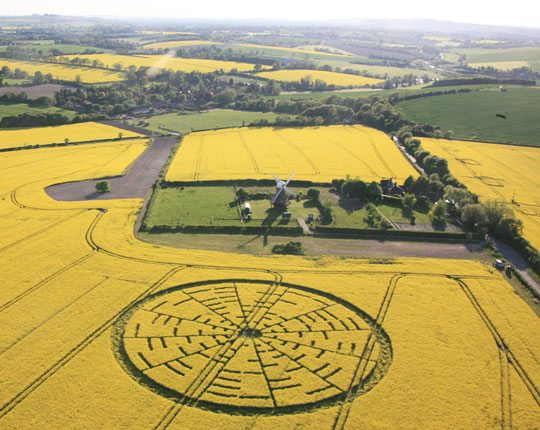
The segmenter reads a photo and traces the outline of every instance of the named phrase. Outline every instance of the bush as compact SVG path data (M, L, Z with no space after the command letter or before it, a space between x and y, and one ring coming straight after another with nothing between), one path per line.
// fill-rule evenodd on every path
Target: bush
M96 183L95 188L97 192L110 192L111 190L110 183L107 181L100 181Z
M305 255L305 249L301 242L292 241L284 244L276 244L272 249L272 253L276 254L301 255Z

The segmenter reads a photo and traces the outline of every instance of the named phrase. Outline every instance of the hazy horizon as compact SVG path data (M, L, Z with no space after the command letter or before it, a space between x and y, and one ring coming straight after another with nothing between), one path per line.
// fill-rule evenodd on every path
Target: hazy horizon
M1 16L16 16L38 14L50 14L76 16L95 16L124 18L215 20L281 20L311 22L390 19L430 19L472 24L540 28L540 4L532 4L527 0L517 0L513 2L510 9L506 4L496 6L492 3L457 0L450 5L426 0L417 0L407 3L395 0L388 0L384 3L361 4L351 0L335 0L330 8L325 4L309 2L305 0L290 2L282 0L274 0L270 6L262 2L256 4L247 0L235 0L227 2L220 2L213 0L181 4L160 0L153 1L150 8L147 3L138 4L124 1L113 2L102 0L96 0L92 2L76 3L70 0L53 0L47 3L30 0L25 2L7 4L3 8Z

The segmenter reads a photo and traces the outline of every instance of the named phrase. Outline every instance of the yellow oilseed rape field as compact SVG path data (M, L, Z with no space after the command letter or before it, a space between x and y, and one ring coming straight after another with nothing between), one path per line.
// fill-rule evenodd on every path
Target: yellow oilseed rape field
M334 179L350 177L370 181L393 177L401 184L409 175L418 175L388 136L378 130L358 125L353 126L337 126L294 128L238 128L192 133L185 138L166 175L168 181L192 181L246 179L270 179L272 174L286 178L295 170L295 180L309 180L315 182L330 182Z
M132 230L143 201L139 200L55 202L43 190L54 183L120 174L146 149L146 142L140 140L10 152L0 156L0 249L3 282L0 291L0 423L1 429L126 429L133 430L284 429L305 428L321 430L372 428L405 429L534 429L540 418L540 320L496 270L479 262L435 259L392 259L385 264L365 259L263 257L161 247L137 241Z
M39 71L45 74L52 74L54 79L69 81L75 81L79 76L82 83L97 83L121 81L125 79L124 74L107 70L78 66L40 62L34 62L5 59L0 59L0 67L7 66L12 70L18 68L32 75Z
M540 177L537 170L540 165L540 148L475 142L455 141L422 138L422 146L432 153L442 157L448 160L450 171L474 193L484 200L490 199L508 203L516 212L518 218L522 220L524 237L532 243L535 248L540 249Z
M192 59L178 58L167 55L139 55L135 56L104 54L86 55L70 56L67 58L85 58L91 61L98 60L108 67L113 67L114 64L121 64L125 70L131 65L138 67L147 67L155 69L170 69L174 71L180 71L188 73L195 71L207 73L222 69L227 72L236 69L242 72L254 70L254 64L243 63L203 59ZM263 66L263 68L270 68L270 66Z
M66 138L72 143L80 142L117 139L120 132L123 138L140 137L140 134L100 123L92 122L85 122L83 123L46 127L10 130L0 130L0 149L24 147L39 145L46 145L64 143Z
M223 42L217 42L201 40L185 40L183 41L171 41L151 43L143 46L143 48L156 49L167 49L180 48L188 46L211 45L219 45Z
M293 48L278 46L265 45L249 44L235 43L231 46L238 46L250 48L257 48L263 50L267 49L272 50L279 50L283 51L299 53L304 54L313 54L343 57L347 55L319 51L301 48Z
M299 81L309 75L311 81L321 80L328 84L333 84L337 86L356 86L375 85L385 81L380 79L341 73L316 70L298 69L300 70L281 70L257 73L257 76L264 78L273 80L290 82Z

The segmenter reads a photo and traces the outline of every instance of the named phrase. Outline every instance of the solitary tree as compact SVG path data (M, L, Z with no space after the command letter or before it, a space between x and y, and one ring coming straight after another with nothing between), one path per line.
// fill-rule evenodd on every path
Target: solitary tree
M100 181L96 183L95 188L97 192L102 192L100 193L106 192L110 192L111 190L110 184L109 182L104 180L105 181Z
M239 188L236 192L237 197L239 201L239 202L243 202L247 199L248 195L248 192L243 188Z
M307 195L311 200L315 201L315 202L319 200L320 192L321 191L315 188L310 188L307 193Z

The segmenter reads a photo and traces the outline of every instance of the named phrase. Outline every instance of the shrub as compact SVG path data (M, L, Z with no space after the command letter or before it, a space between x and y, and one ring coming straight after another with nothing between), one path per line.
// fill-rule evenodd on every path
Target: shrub
M274 245L272 249L272 253L276 254L301 255L305 255L305 249L301 242L293 241L282 244L278 244Z

